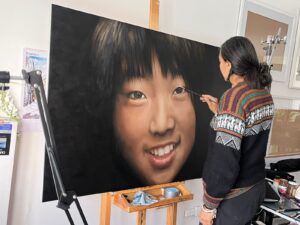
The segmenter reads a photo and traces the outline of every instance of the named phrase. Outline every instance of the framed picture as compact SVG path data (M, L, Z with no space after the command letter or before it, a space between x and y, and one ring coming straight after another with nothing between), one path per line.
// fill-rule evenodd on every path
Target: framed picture
M300 36L300 25L299 21L300 17L300 10L297 18L298 24L296 39L296 41L294 51L292 67L291 72L289 86L291 88L296 88L300 89L300 40L299 42Z
M273 80L278 81L286 81L288 75L290 71L291 64L294 44L295 40L295 21L294 17L270 8L265 5L262 5L250 0L243 0L241 6L238 30L238 35L244 36L250 39L254 45L260 62L265 62L273 66L271 72Z
M284 109L276 109L275 114L269 139L267 154L268 157L283 156L294 155L298 155L300 152L300 138L299 140L300 132L300 110Z

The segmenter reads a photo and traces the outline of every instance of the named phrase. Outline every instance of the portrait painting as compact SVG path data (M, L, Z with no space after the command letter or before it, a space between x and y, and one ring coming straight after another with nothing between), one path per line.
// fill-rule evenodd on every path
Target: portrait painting
M201 178L203 165L208 147L208 129L213 116L206 105L200 101L198 95L209 94L218 97L229 87L224 81L219 70L219 48L210 45L114 20L54 5L52 9L48 103L56 147L55 154L66 190L74 190L78 196L122 190L139 187ZM45 162L43 200L47 201L56 199L56 195L49 164L47 156Z

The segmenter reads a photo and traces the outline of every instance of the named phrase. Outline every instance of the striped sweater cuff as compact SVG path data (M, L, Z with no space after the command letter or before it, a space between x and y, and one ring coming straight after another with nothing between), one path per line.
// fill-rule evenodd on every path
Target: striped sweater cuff
M206 207L210 209L214 209L218 207L220 203L223 199L224 198L216 198L209 195L208 195L206 191L204 191L203 199L203 203Z

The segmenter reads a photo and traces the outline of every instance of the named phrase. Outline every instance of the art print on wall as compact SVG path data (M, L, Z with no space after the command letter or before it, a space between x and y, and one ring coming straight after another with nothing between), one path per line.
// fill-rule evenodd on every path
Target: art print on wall
M200 178L202 173L202 168L206 155L208 139L208 129L212 114L206 105L199 101L199 97L189 93L184 88L188 88L200 94L204 93L219 97L228 88L219 71L218 58L219 48L101 17L53 5L52 14L48 102L56 144L58 163L66 189L74 190L78 195L83 195L113 191L164 183ZM48 162L46 158L43 201L48 201L56 198Z
M42 77L44 85L45 86L48 74L47 75L48 67L48 52L44 50L32 49L28 48L24 48L23 53L23 68L28 71L37 70L41 70L42 72L43 77ZM25 84L23 92L23 106L22 119L36 119L36 120L40 119L40 114L39 116L38 108L33 88L28 84Z
M293 47L295 40L295 31L296 29L294 19L293 17L277 10L272 9L265 5L258 4L252 0L243 0L241 5L238 34L249 38L255 47L260 62L265 62L272 66L271 74L274 81L285 81L289 75L293 51Z
M22 93L22 112L21 110L22 125L21 127L23 131L41 131L42 127L40 121L40 114L38 108L37 100L34 92L34 88L25 82ZM47 88L48 76L48 51L44 50L27 48L23 48L23 67L26 71L39 70L42 72L43 85Z

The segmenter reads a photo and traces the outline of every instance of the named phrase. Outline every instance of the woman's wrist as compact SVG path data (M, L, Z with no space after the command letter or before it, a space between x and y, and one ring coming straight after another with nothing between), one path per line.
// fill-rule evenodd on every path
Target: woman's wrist
M204 203L202 206L202 210L207 213L212 213L213 214L213 218L215 218L217 213L217 209L216 208L212 209L211 209L206 206L205 205Z

